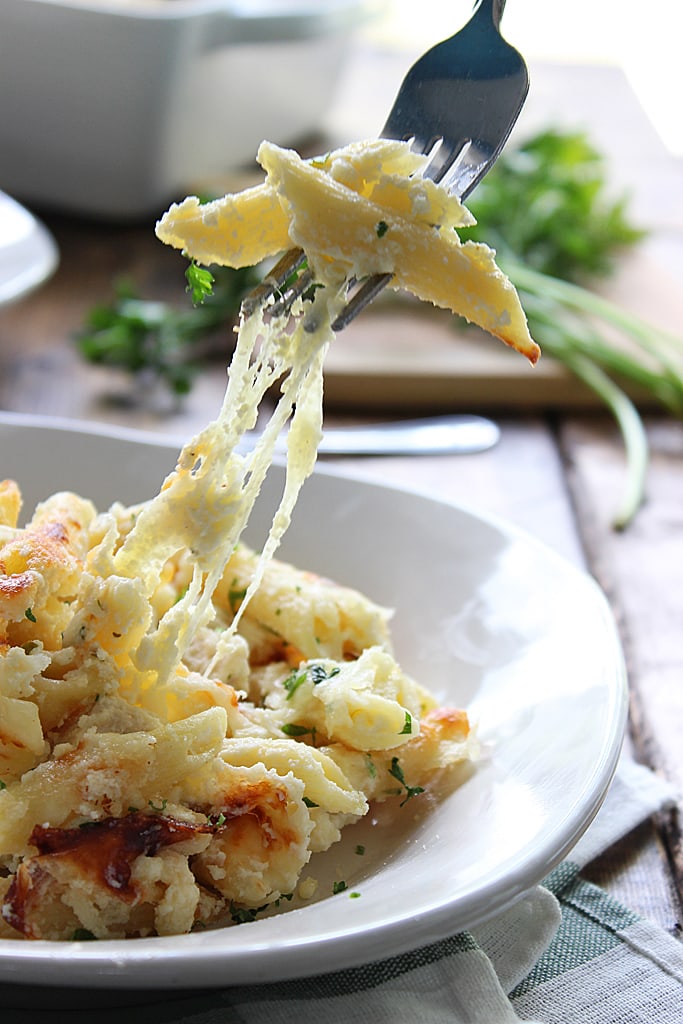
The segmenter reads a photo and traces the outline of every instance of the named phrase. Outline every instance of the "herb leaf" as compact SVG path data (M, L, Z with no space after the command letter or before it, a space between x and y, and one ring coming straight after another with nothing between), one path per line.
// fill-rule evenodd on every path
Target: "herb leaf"
M334 666L328 671L323 665L315 663L309 666L308 669L308 673L314 685L317 685L339 674L341 670L339 666Z
M176 307L167 302L143 298L133 284L124 280L117 282L113 301L89 309L83 328L76 335L75 341L80 354L88 362L120 369L136 377L151 376L159 381L174 395L181 396L189 392L196 374L203 363L214 357L226 360L230 327L237 319L242 298L263 277L259 268L214 268L213 272L191 264L186 270L187 286L196 305L188 309L186 305ZM214 279L210 286L205 273Z
M405 714L405 718L403 727L398 735L410 735L412 732L412 716L406 709Z
M316 731L314 727L309 727L292 723L286 723L281 726L281 731L286 735L290 737L297 738L306 735L311 735L314 739Z
M233 902L230 905L230 917L234 924L241 924L253 922L257 917L258 914L268 909L268 905L266 904L256 908L248 908L236 906Z
M286 693L286 700L290 700L296 691L307 678L307 674L305 670L301 671L293 670L283 683L283 687Z
M213 287L215 279L213 275L208 269L197 264L195 260L191 260L189 266L186 268L185 275L187 282L187 291L191 294L192 298L193 304L198 305L203 303L207 298L213 294Z
M301 685L309 678L314 685L318 685L323 682L339 674L342 669L338 666L333 666L329 670L323 665L316 662L298 670L293 670L290 674L283 682L283 687L286 692L286 700L290 700Z
M419 786L409 786L406 782L402 767L400 766L399 757L392 757L391 767L389 769L389 774L398 781L405 791L406 795L400 805L402 807L412 798L424 792L424 788Z
M247 593L247 588L233 588L228 589L228 602L232 613L236 614Z
M498 251L501 258L510 255L523 258L525 264L541 273L571 281L588 280L611 273L618 253L642 238L645 233L630 224L626 217L625 198L611 199L608 193L605 159L583 133L546 130L538 133L516 148L508 148L473 193L468 205L477 220L477 225L458 232L462 237L486 242Z

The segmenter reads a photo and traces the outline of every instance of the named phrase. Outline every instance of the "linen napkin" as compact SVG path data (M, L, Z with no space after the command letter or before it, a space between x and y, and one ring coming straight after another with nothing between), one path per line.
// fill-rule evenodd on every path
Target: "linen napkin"
M648 770L623 757L604 805L572 855L514 906L481 927L412 952L357 968L307 979L184 995L140 994L139 1003L115 1008L97 1006L97 1024L257 1024L476 1024L646 1024L679 1024L683 1019L683 946L666 931L644 920L580 876L581 868L644 820L671 805L675 796L671 787ZM62 1010L11 1009L5 1006L2 1013L3 1024L55 1024ZM68 1009L70 1024L93 1020L93 1009L80 1010Z

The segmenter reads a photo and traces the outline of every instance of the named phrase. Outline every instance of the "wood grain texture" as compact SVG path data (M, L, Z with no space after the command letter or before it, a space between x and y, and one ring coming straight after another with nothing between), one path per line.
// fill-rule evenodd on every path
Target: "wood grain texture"
M683 793L683 760L680 753L683 730L683 589L680 582L683 553L683 424L663 419L650 419L647 423L651 452L646 502L628 531L614 532L611 522L625 472L622 448L614 426L604 418L567 420L560 428L568 475L589 567L607 594L620 628L628 666L631 697L631 737L637 758L667 778ZM670 860L680 908L683 897L683 846L680 823L683 800L676 810L657 821L666 857Z
M122 372L85 363L78 354L75 339L84 326L89 309L112 301L119 282L132 282L138 294L145 299L168 301L186 310L188 306L184 276L185 260L155 239L153 222L117 228L51 215L46 219L62 255L56 273L44 286L21 301L0 310L0 405L7 411L30 411L137 427L184 437L203 426L218 408L225 389L226 366L230 350L230 335L226 330L226 359L202 372L190 397L181 405L146 376L136 379Z

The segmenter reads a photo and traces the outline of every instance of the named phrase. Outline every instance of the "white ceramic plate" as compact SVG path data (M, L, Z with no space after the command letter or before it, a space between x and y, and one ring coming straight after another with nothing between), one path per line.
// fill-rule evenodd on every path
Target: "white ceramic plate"
M40 284L49 277L57 266L58 258L57 246L52 236L40 222L22 206L4 193L0 192L0 305L16 300Z
M440 803L417 799L406 805L397 824L364 822L347 831L347 842L325 853L311 871L320 878L323 901L240 926L179 937L66 944L13 941L0 942L0 983L127 989L217 986L281 979L357 965L404 951L468 928L506 907L537 882L566 854L593 818L611 781L620 748L626 713L625 673L619 643L605 599L592 580L516 529L453 505L320 470L306 485L281 555L362 590L395 609L394 642L401 664L447 702L467 707L478 726L486 755L476 771ZM24 485L28 505L59 488L74 488L103 507L115 498L131 501L150 496L173 463L176 449L146 436L84 431L7 415L0 417L0 477L13 476ZM283 472L276 466L250 533L254 544L262 534ZM331 896L331 880L344 877L350 890ZM356 844L365 844L367 856L355 855Z

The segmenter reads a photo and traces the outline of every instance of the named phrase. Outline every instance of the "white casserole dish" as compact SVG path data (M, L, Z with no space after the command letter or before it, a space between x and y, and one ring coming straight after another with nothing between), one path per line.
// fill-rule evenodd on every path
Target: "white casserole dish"
M169 200L252 161L262 138L288 146L318 128L332 96L354 29L376 5L365 0L185 0L2 0L0 7L0 188L30 203L112 218L129 218L161 211Z

